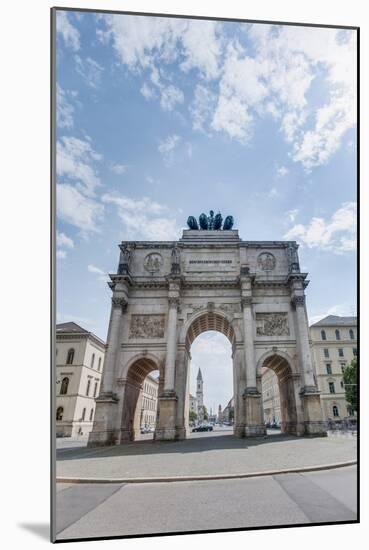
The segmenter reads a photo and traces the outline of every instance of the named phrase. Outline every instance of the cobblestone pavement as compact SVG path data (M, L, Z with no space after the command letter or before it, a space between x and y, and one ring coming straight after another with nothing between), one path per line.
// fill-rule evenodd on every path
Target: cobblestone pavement
M64 478L130 479L135 478L241 474L317 466L356 460L356 437L348 436L334 436L322 438L301 438L283 435L267 436L263 438L238 439L226 432L214 434L210 433L207 437L192 437L184 441L168 442L140 441L113 447L99 448L65 448L57 450L57 476Z

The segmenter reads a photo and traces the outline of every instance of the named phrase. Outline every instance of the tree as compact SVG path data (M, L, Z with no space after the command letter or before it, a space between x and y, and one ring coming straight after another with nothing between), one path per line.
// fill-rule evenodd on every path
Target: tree
M346 400L350 405L352 412L357 412L357 358L355 358L344 368L343 379L345 390Z
M189 421L191 422L195 422L197 419L197 415L194 411L190 411L189 414Z
M206 420L207 421L209 417L207 409L205 405L203 407L203 416L204 420Z

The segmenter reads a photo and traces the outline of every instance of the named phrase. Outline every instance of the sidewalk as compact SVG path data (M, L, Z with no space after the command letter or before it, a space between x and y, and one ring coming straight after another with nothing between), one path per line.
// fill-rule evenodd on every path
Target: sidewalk
M113 447L99 448L60 449L57 453L57 480L67 482L139 482L202 479L215 479L272 474L283 471L294 472L356 463L356 437L297 438L293 436L278 435L261 438L239 439L227 434L195 438L174 442L141 441Z

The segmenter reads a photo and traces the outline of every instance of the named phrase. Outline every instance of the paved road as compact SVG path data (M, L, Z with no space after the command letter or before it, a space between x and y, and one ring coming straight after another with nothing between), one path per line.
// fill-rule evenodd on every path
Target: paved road
M301 474L282 474L260 478L210 481L135 484L93 484L79 485L57 484L57 540L75 538L177 532L242 527L314 523L324 523L332 521L351 521L356 519L356 466Z

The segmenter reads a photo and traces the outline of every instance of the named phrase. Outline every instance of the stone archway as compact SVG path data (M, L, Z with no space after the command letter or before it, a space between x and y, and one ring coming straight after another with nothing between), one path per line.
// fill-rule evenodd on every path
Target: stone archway
M188 422L189 374L190 352L192 344L196 338L206 331L213 331L221 333L229 340L232 348L233 378L233 382L235 406L235 412L234 433L240 436L240 431L244 431L244 405L242 396L246 383L242 365L240 343L237 339L238 329L232 322L232 321L222 310L215 310L212 305L190 317L189 321L185 324L181 332L179 348L184 350L183 355L186 359L181 362L181 353L178 354L176 368L177 375L176 380L176 391L178 399L177 406L177 425L181 427L180 434L182 438L187 436L188 432Z
M159 370L159 366L153 358L145 357L134 358L127 366L126 376L122 378L120 383L122 388L120 431L119 442L130 441L138 439L140 432L140 420L142 392L143 384L146 378L151 372ZM160 376L159 378L159 389L160 387Z
M213 230L211 225L208 230L194 229L184 230L180 241L138 241L122 243L117 273L111 274L112 303L101 391L97 400L93 429L89 436L89 446L112 444L134 437L134 410L144 375L155 368L160 370L159 410L155 438L165 440L183 439L187 436L188 366L190 359L190 346L195 337L206 330L215 330L225 334L231 343L234 375L235 423L234 433L239 437L261 436L265 433L260 390L258 386L257 367L264 363L277 372L280 380L285 413L284 428L288 433L325 435L319 394L316 385L310 347L305 297L307 274L300 271L296 243L288 241L243 241L232 228ZM281 347L294 359L294 364L280 351Z
M291 358L286 353L282 352L269 351L261 357L258 363L258 371L260 372L263 367L270 369L275 373L278 381L281 413L281 432L286 434L303 435L304 431L303 412L301 406L301 400L299 394L301 387L300 375L295 372Z

